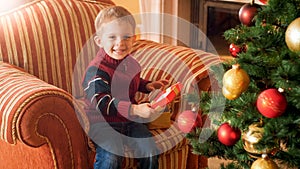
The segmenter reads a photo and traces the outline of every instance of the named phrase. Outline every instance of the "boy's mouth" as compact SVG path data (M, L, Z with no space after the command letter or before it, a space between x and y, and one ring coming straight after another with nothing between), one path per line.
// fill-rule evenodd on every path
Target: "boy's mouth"
M127 51L124 49L114 49L113 52L119 55L123 54L123 53Z

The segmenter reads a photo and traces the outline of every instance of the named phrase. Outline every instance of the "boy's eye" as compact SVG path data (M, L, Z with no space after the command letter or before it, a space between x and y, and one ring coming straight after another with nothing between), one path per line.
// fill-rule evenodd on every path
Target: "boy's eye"
M129 35L125 35L121 37L120 38L121 40L128 40L133 36ZM114 40L118 39L119 37L118 37L114 35L109 35L108 38L110 40Z
M131 36L127 35L122 38L125 40L127 40L131 38Z
M116 39L116 36L109 36L108 38L114 40L112 39Z

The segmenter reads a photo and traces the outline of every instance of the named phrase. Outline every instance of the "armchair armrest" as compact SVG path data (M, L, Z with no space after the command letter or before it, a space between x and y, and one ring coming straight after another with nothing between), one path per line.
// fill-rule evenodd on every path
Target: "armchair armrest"
M168 79L172 85L173 84L180 81L183 85L183 88L180 94L185 94L193 92L202 91L207 91L212 89L216 87L214 77L210 77L209 67L221 63L220 57L211 53L186 47L169 45L146 40L139 40L134 44L133 51L133 55L140 63L143 69L141 75L145 78L151 80ZM173 105L173 112L175 117L180 107L181 97L178 97L175 101ZM138 95L139 100L145 100L145 95ZM173 119L175 119L173 115Z
M88 130L88 128L83 129L81 126L88 126L88 119L81 113L80 108L70 94L31 75L16 67L6 63L0 62L0 120L1 129L0 134L0 138L9 144L18 144L22 143L31 147L39 147L45 144L48 144L53 159L55 164L58 168L62 168L61 165L66 166L65 162L70 164L66 165L71 167L69 168L74 168L75 165L86 164L85 159L87 160L87 139L84 130Z

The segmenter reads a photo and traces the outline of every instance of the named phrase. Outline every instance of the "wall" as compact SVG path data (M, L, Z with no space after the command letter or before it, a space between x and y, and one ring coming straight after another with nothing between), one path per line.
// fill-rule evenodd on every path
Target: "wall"
M19 6L28 2L30 2L33 0L0 0L0 13L9 11L10 10Z
M124 7L128 9L135 17L137 23L137 27L136 32L139 38L151 40L158 42L168 43L175 45L182 45L186 46L189 42L190 33L189 28L185 25L180 24L174 17L170 19L170 15L180 17L190 22L190 14L191 0L130 0L130 2L127 0L111 0L116 4ZM169 15L165 15L166 18L163 18L157 15L151 15L153 16L145 15L138 15L144 12L165 13ZM181 39L182 40L188 43L180 43ZM170 20L165 20L167 18ZM139 7L142 6L142 9Z
M136 19L137 26L136 31L138 40L140 38L139 34L140 30L139 26L141 22L140 17L136 17L140 14L139 0L130 0L130 2L127 0L111 0L117 5L122 6L124 7L135 16L135 21Z
M135 14L140 13L139 6L139 0L130 0L130 3L129 0L111 0L117 5L119 5L124 7L129 10L132 14Z

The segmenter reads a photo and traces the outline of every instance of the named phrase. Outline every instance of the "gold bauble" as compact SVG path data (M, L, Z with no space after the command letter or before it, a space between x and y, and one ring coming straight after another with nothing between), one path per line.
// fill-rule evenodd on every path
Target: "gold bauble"
M258 159L255 161L253 163L251 167L251 169L279 169L279 168L276 163L267 156L265 155L263 155L263 157Z
M290 23L285 33L285 41L289 49L294 52L299 52L300 50L300 17Z
M223 76L223 83L222 92L224 96L225 97L230 100L233 100L239 97L243 91L244 92L248 88L250 81L249 75L241 68L239 64L234 64L230 70L226 71L224 75Z
M247 132L243 133L242 139L244 148L249 154L251 157L256 158L260 157L262 154L266 154L273 153L276 151L276 148L268 148L261 150L256 149L255 144L257 144L262 138L264 133L264 129L262 127L260 123L254 123L247 128L249 128Z

